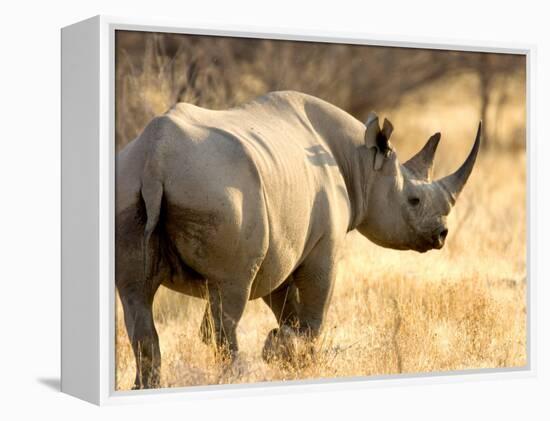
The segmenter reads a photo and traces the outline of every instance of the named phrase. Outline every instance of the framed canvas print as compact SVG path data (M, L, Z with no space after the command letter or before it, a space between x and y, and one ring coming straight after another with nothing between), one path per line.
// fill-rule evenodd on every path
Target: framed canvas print
M529 185L531 142L529 138L530 47L442 44L350 34L255 32L234 28L201 28L115 18L96 17L62 29L62 391L99 404L223 394L264 393L275 388L291 391L372 385L374 379L393 383L444 381L525 375L534 371L530 342L532 278L529 273Z

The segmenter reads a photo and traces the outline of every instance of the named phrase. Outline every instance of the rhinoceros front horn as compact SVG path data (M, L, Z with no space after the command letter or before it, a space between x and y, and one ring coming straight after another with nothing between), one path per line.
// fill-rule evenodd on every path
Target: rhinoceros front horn
M480 121L477 132L476 138L473 146L466 160L454 173L443 178L437 181L449 195L449 200L453 206L454 204L467 181L470 175L476 160L481 142L481 121Z
M419 179L429 181L431 178L435 153L441 137L440 133L437 133L431 136L423 148L415 155L403 164L407 169Z

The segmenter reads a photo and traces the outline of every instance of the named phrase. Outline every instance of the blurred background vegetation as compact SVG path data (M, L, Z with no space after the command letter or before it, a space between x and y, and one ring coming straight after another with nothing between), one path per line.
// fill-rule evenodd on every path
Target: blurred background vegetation
M384 110L389 113L400 106L407 94L418 91L439 81L467 75L475 82L475 95L470 100L476 103L479 117L484 121L484 147L489 148L523 148L525 143L524 115L513 124L506 124L507 132L499 130L507 104L517 100L525 102L525 57L520 55L369 46L173 34L127 31L117 31L116 42L116 139L118 150L138 135L151 118L166 111L177 102L190 102L199 106L215 109L229 108L271 91L280 90L296 90L319 97L342 108L363 121L370 110ZM428 102L434 98L423 98Z

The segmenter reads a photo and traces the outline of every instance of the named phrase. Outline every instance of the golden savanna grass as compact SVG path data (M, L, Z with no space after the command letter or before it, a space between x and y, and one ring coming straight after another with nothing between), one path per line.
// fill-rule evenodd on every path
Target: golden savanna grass
M526 161L524 147L482 150L472 175L450 218L448 244L441 250L421 254L380 248L354 232L350 233L324 330L314 360L306 364L288 365L263 363L261 352L267 333L276 326L276 320L261 300L250 301L237 331L243 358L236 369L228 370L216 357L214 350L200 342L198 331L206 302L179 295L161 287L154 301L154 315L162 353L161 387L341 377L524 366L526 362ZM436 177L449 173L461 163L472 145L479 116L479 104L474 100L478 82L475 75L466 73L442 79L405 96L398 106L390 110L377 110L381 116L389 117L396 128L392 139L402 163L436 131L442 131L442 139L436 160ZM503 89L521 93L498 109L489 109L489 115L497 113L489 130L502 138L520 137L512 143L523 144L525 114L524 79L507 81ZM124 325L122 309L117 297L116 320L116 387L123 390L131 388L135 374L135 362Z

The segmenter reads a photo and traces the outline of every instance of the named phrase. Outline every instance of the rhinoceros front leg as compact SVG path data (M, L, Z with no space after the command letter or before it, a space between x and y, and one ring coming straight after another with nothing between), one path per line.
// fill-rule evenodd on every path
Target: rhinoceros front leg
M299 322L299 333L314 340L319 336L326 316L327 310L332 294L335 281L335 269L334 265L330 264L330 258L327 258L328 262L322 262L318 264L315 262L308 262L301 266L294 274L295 282L299 292L300 302L298 318Z
M293 361L297 354L299 347L299 341L304 341L309 352L313 353L313 344L321 331L332 292L335 278L335 272L332 265L327 265L331 259L324 259L318 264L311 260L305 263L293 273L294 282L284 288L272 293L273 297L264 298L268 305L271 298L271 307L275 314L279 314L284 322L279 324L279 329L274 329L269 333L264 345L262 356L267 363L277 359L288 361Z
M201 335L204 341L209 343L212 338L218 350L225 351L228 353L230 358L236 357L238 350L238 344L236 332L237 326L242 316L244 309L249 297L249 289L241 287L239 284L223 284L209 283L208 288L208 305L209 315L205 314L201 328Z

